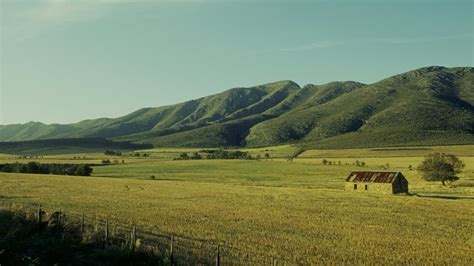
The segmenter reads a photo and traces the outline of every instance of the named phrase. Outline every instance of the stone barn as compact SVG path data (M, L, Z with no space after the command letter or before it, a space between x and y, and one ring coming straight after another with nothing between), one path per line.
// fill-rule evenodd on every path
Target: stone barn
M373 192L385 194L391 194L408 193L408 182L401 172L383 171L354 171L347 177L345 185L345 190L349 191L358 192Z

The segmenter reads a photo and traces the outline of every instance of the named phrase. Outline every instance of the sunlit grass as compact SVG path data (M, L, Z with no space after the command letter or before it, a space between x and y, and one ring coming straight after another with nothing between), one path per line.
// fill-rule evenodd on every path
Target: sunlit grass
M467 166L456 187L445 187L436 182L432 183L421 180L417 171L408 171L408 165L416 166L422 159L422 155L407 151L408 157L399 157L400 150L382 151L383 156L377 158L361 151L345 150L331 151L331 156L323 156L316 158L302 158L289 162L285 159L274 159L257 161L237 160L211 160L175 161L161 157L142 159L130 158L130 163L95 167L93 177L81 177L42 175L0 174L0 199L21 202L42 203L80 212L95 213L113 220L136 225L146 229L206 240L218 240L245 253L260 253L267 256L284 258L289 261L317 264L323 263L334 264L348 263L371 264L472 264L474 213L474 157L469 156L469 149L465 146L457 150ZM401 170L410 182L410 192L421 196L401 196L354 193L343 191L344 180L351 170L378 169L388 163L391 169ZM341 160L341 165L322 165L322 158L337 162ZM352 165L357 160L366 162L369 167L363 168ZM150 175L154 175L157 180L149 180Z

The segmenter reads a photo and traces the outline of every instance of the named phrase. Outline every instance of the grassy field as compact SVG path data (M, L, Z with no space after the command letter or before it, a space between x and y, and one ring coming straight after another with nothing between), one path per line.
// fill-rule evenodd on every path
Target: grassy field
M257 161L221 160L173 161L171 154L195 150L159 149L144 151L153 155L149 158L135 158L123 157L125 164L95 167L93 177L12 174L0 173L0 200L29 203L42 203L80 212L92 213L128 224L134 224L146 229L206 240L217 240L240 251L281 258L289 262L338 264L342 263L379 264L449 264L472 265L474 245L474 165L473 146L431 147L383 149L329 150L309 150L290 163L283 157L295 151L292 146L249 149L252 154L270 153L275 159ZM351 193L343 190L344 180L351 170L376 169L388 163L391 169L401 170L410 182L410 192L418 195L403 196ZM425 154L436 151L452 152L462 157L467 166L456 187L444 187L439 183L432 183L421 180L417 172L408 170L409 165L416 166ZM68 160L76 156L94 161L107 157L101 154L49 156L38 160L48 162ZM367 162L368 169L352 165L357 160ZM336 165L322 165L322 159L334 161ZM10 159L0 156L3 163ZM157 180L148 180L152 174Z
M460 156L474 156L474 145L459 145L457 146L436 146L402 147L380 148L351 149L315 150L308 150L301 154L298 158L326 158L324 157L332 158L347 157L351 158L368 157L378 158L383 157L421 157L435 152L450 153Z
M273 158L282 158L287 157L293 154L298 148L297 146L293 145L282 145L280 146L276 146L256 148L229 149L225 149L231 151L238 150L250 153L251 155L255 157L259 155L263 158L267 152ZM137 151L138 152L150 154L152 158L170 159L178 157L181 153L185 152L190 153L195 152L199 152L203 150L210 149L208 148L158 148L154 149L150 149Z

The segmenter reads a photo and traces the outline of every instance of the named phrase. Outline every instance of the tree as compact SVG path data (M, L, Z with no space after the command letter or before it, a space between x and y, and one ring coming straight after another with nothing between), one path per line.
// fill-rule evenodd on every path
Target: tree
M429 181L441 181L443 185L448 184L459 179L457 174L461 173L465 165L458 157L452 154L439 153L435 153L426 156L423 162L418 166L417 170L420 172L423 179Z
M270 154L269 153L265 153L265 155L264 155L266 159L269 159L270 158Z
M74 174L72 175L81 176L90 176L90 175L92 172L92 168L90 166L86 165L82 164L84 165L77 165L75 168Z
M39 163L35 162L29 162L28 164L27 162L26 169L27 169L26 172L29 173L39 173L41 172L40 168L41 168Z
M191 159L196 160L202 159L202 157L198 152L194 152L191 157Z
M327 165L328 164L328 160L324 159L322 161L323 165Z

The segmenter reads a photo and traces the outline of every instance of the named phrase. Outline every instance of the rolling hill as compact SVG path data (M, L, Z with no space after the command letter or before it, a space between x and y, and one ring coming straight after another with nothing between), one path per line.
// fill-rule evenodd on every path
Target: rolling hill
M0 151L7 154L26 155L62 154L67 153L103 152L107 150L135 150L152 148L151 144L134 144L126 142L119 142L98 138L71 138L67 139L57 139L35 140L26 141L6 142L0 142Z
M151 144L155 146L188 146L211 147L234 146L263 146L290 143L301 143L307 146L327 148L439 144L461 144L474 143L474 69L470 67L449 68L434 66L419 69L393 76L372 84L364 84L352 81L334 82L322 85L308 85L301 87L293 81L283 81L246 88L234 88L221 93L173 105L153 108L144 108L122 117L87 120L78 123L65 125L34 122L24 124L0 126L0 141L6 142L31 140L85 138L104 138L109 140Z

